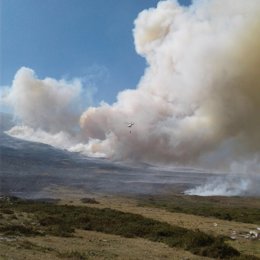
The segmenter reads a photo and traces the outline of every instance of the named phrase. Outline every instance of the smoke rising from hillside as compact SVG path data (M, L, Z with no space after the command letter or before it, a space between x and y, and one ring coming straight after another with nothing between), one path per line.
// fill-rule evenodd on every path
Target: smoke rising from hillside
M70 131L78 124L78 119L80 115L79 107L77 103L80 99L80 95L82 91L80 80L75 80L72 82L67 82L63 80L58 81L51 78L47 78L42 80L38 79L33 70L22 67L16 74L10 91L4 99L5 102L12 106L16 117L22 120L22 123L35 129L40 129L52 133L63 130Z
M118 94L118 102L111 106L106 105L96 108L90 108L81 117L81 126L86 135L99 140L101 151L108 144L115 156L123 158L134 157L149 161L176 162L182 164L198 161L209 152L228 153L231 160L239 159L258 152L260 145L260 120L258 116L260 109L260 77L258 69L260 64L260 53L259 49L260 35L260 23L259 14L260 6L258 1L250 1L250 4L243 1L216 1L196 1L193 6L187 8L181 7L174 1L159 2L157 8L143 11L136 20L134 32L136 49L139 54L145 57L149 65L136 90L127 90ZM137 122L132 135L127 135L127 130L122 123L125 118ZM229 147L225 147L225 142L229 142Z
M75 127L80 126L80 131L71 140L64 142L63 146L74 151L80 151L89 155L99 155L122 160L136 160L157 163L166 163L220 169L231 168L234 163L247 161L253 157L256 163L251 167L255 171L260 171L260 120L259 116L260 106L260 48L260 5L258 0L245 1L241 0L198 0L188 7L182 7L175 1L169 0L159 2L157 7L146 10L140 13L135 21L134 36L136 51L147 60L147 68L136 89L122 91L118 94L117 102L111 105L103 103L98 107L89 107L80 117L73 107L80 95L81 86L80 82L68 83L51 79L40 80L29 70L24 68L18 71L6 100L13 106L17 116L33 131L43 130L50 134L65 133L69 135ZM18 131L21 138L25 130L16 127L8 133L15 135ZM136 122L130 133L125 123L129 121Z

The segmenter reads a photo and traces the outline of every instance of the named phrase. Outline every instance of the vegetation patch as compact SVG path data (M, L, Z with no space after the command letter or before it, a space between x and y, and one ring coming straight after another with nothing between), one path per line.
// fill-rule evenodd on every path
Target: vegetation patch
M9 215L14 214L14 211L6 208L4 208L4 210L3 208L1 212L4 214L8 214Z
M173 196L149 196L140 198L139 202L139 206L143 206L156 207L164 209L170 212L174 212L197 215L207 217L213 217L224 220L233 221L256 224L260 224L260 202L256 200L254 204L252 202L247 204L247 197L243 206L239 205L237 202L239 198L235 198L229 199L222 197L207 197L207 198L196 196L187 196L175 195Z
M198 230L190 230L177 226L151 219L135 214L121 212L107 208L101 209L83 206L59 205L51 203L35 201L17 200L11 201L1 201L1 208L9 208L17 212L23 212L30 213L36 223L38 228L36 233L31 227L26 228L19 226L12 227L10 226L2 227L0 231L4 232L9 231L17 232L21 234L49 234L59 236L72 236L75 229L91 230L111 234L120 235L124 237L138 237L157 242L162 242L172 247L179 247L198 255L211 257L221 259L236 259L240 254L237 250L226 244L222 237L215 237L202 232ZM76 253L70 252L72 255ZM75 258L78 259L85 259L83 258Z
M99 204L99 203L96 199L92 198L81 198L81 202L83 203L90 204Z
M26 240L23 241L19 241L15 243L17 243L17 247L23 249L32 250L40 252L50 252L55 250L49 247L46 247L40 246L36 244Z
M8 224L10 225L1 226L0 228L0 232L7 236L30 236L41 235L41 233L35 230L31 227L30 226L18 225L12 225Z
M56 255L61 258L62 258L78 260L85 260L90 258L83 252L75 251L67 251L69 252L59 253Z
M249 255L240 255L240 256L233 258L230 259L233 260L233 259L236 260L259 260L259 258L255 256Z

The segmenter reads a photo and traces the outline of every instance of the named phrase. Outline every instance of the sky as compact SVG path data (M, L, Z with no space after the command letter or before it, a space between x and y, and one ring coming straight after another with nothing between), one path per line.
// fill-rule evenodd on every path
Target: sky
M51 77L57 79L64 78L68 80L77 77L82 79L84 84L92 93L93 98L92 102L96 105L103 100L110 104L114 102L119 91L129 88L135 88L145 69L145 59L138 55L135 50L132 31L134 26L134 21L141 10L157 6L157 0L112 0L108 1L102 0L44 0L25 0L21 1L13 0L0 0L1 15L0 68L0 86L10 86L16 72L23 66L32 68L39 78ZM189 5L191 0L179 0L182 5Z

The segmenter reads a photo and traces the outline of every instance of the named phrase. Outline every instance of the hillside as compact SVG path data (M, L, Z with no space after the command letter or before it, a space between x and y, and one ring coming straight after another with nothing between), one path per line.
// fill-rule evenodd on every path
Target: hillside
M244 237L251 230L256 230L257 224L222 220L212 217L205 217L188 214L172 212L162 209L140 205L140 199L110 196L99 196L88 198L78 194L70 198L66 197L65 193L60 192L61 200L54 202L30 201L11 199L7 197L1 197L1 238L0 243L1 259L46 259L46 256L50 259L220 259L257 259L260 255L260 240ZM260 210L259 199L254 199L250 206ZM237 235L233 241L230 237L235 231ZM240 199L235 201L238 208ZM241 207L244 203L242 198Z

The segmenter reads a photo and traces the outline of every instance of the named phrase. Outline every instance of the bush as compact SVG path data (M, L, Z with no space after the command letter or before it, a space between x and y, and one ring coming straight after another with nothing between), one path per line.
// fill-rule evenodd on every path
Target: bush
M0 227L0 231L4 233L5 235L10 236L19 236L24 235L26 236L41 235L41 233L37 231L36 231L30 227L28 227L21 225L6 225L8 226Z
M6 208L5 208L1 210L3 214L8 214L9 215L14 214L14 211Z
M256 257L257 256L247 255L240 255L240 256L229 258L232 260L259 260L260 258Z
M59 253L58 252L58 256L62 258L69 258L77 260L84 260L89 259L86 254L81 252L75 251L69 251L71 252Z
M155 207L162 208L171 212L177 212L196 215L208 217L213 217L225 220L242 222L249 223L260 224L260 212L259 203L255 202L253 205L245 207L243 203L241 207L239 203L239 198L232 198L232 203L226 206L224 202L226 202L227 198L218 198L218 199L210 197L206 198L195 196L179 196L149 197L145 198L140 198L139 206L151 206Z
M82 198L81 201L82 203L91 204L98 204L100 203L93 198Z
M221 259L229 258L235 256L239 256L240 254L238 251L230 246L226 245L222 240L223 239L216 239L213 244L210 245L205 247L199 248L199 247L194 250L191 250L193 253L205 256Z
M111 234L120 235L126 237L138 237L154 241L162 242L172 247L179 247L190 251L198 255L224 259L233 256L238 256L239 252L224 243L223 239L214 237L206 234L198 230L194 231L155 220L144 217L140 215L122 212L108 208L102 209L88 207L63 205L59 205L43 202L21 201L13 202L9 207L17 211L30 213L39 225L39 229L44 233L59 236L72 236L75 229L86 229ZM9 226L2 228L2 231L18 234L30 235L41 234L36 232L30 227L18 226Z
M183 244L186 249L188 249L202 247L208 246L213 244L214 243L214 239L213 237L202 232L198 230L195 232L190 231L188 235L187 236L183 238Z

